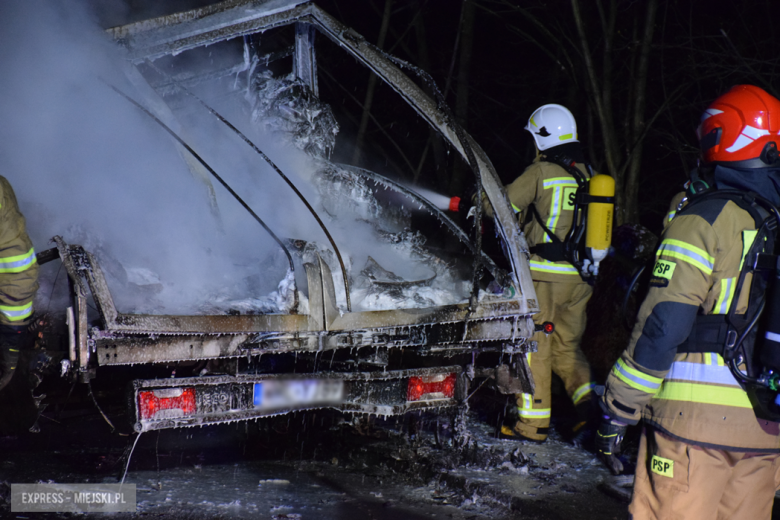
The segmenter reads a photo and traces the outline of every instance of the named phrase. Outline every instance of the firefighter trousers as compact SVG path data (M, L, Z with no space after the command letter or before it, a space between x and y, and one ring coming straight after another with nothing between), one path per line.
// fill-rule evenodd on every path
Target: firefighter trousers
M551 384L553 371L562 379L567 393L579 411L589 407L592 396L593 383L589 364L580 348L580 344L586 325L586 306L592 294L592 287L577 278L577 282L552 282L534 281L540 312L533 317L537 325L549 320L555 324L555 331L548 336L540 332L534 338L537 342L537 352L528 354L529 362L535 385L535 394L516 394L518 414L518 421L514 428L515 432L529 439L541 441L546 439L549 428L551 413Z
M701 447L677 440L647 425L641 435L632 501L629 507L632 520L648 520L652 519L679 520L767 520L771 518L776 489L780 486L780 453L753 453Z

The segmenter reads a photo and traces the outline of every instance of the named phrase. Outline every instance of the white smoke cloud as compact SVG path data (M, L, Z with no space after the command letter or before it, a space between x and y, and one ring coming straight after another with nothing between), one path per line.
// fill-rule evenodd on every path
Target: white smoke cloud
M224 235L209 210L207 191L202 183L194 180L171 139L151 119L107 87L115 84L138 99L122 70L126 65L120 49L108 39L82 3L59 3L36 0L10 0L0 4L0 171L13 185L37 252L52 246L47 241L56 234L98 252L106 270L122 279L122 269L111 263L119 262L131 276L152 271L163 281L164 290L148 302L139 302L114 290L119 309L147 305L169 312L188 311L194 302L203 302L204 295L225 290L237 296L247 295L249 288L240 288L243 278L259 271L260 262L279 249L221 187L215 186L219 199ZM249 164L244 154L232 154L232 160L217 165L228 182L241 182L247 200L260 213L277 199L262 192L248 190L247 174L258 169L258 161ZM272 262L270 279L277 281L285 276L286 263ZM225 151L223 132L210 137L212 152ZM274 284L251 288L270 291Z
M37 0L5 0L0 3L0 171L13 185L37 252L50 248L49 238L60 234L67 242L81 244L98 255L120 312L188 313L202 311L212 302L253 298L272 292L287 273L287 261L280 248L232 197L212 179L219 207L219 221L210 212L207 186L193 176L171 138L155 122L108 87L113 84L142 103L146 96L128 81L128 64L120 48L105 35L86 3ZM327 244L325 237L301 202L269 166L203 108L193 102L177 110L176 115L193 147L241 196L281 238L292 237ZM197 93L207 98L274 160L317 209L318 194L310 182L314 169L311 159L290 145L285 146L250 124L246 103L240 96L211 96L200 88ZM328 225L347 260L359 272L369 255L410 280L428 276L431 270L409 262L409 253L387 245L378 245L372 227L351 217ZM46 306L56 277L59 297L64 298L65 279L55 262L42 267L42 287L35 305ZM298 283L306 279L298 265ZM444 289L438 299L453 298ZM220 60L217 49L209 60Z

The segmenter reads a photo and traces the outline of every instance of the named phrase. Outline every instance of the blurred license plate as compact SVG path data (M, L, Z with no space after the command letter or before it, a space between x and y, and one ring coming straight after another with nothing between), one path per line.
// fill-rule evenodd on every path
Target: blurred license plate
M268 409L276 409L294 407L300 405L323 404L337 404L342 402L344 391L344 382L340 380L323 380L269 380L254 384L254 396L253 403L255 408Z

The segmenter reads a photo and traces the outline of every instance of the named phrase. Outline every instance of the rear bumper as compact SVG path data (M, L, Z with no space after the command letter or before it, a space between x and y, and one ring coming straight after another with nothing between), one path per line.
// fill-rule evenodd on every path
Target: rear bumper
M468 390L468 382L460 366L374 372L223 376L170 379L134 380L131 408L135 431L140 432L243 421L282 414L293 411L327 408L349 413L360 413L380 415L397 415L416 410L436 409L455 405L464 399ZM292 397L263 401L262 392L263 385L267 388L288 388ZM418 384L424 381L422 391L410 392L410 379Z

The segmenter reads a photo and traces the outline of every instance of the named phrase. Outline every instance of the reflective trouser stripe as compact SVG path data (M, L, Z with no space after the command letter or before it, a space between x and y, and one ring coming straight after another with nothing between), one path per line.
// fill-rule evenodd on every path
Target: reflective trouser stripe
M531 394L523 393L522 398L523 404L518 407L518 413L521 417L528 418L543 419L551 417L551 408L541 409L533 409L533 397Z
M20 321L25 319L32 315L33 311L33 305L31 301L27 304L19 306L4 306L0 305L0 312L10 321Z
M34 250L32 247L27 253L10 257L0 258L0 273L18 273L26 270L36 263L36 259Z
M573 405L577 405L584 397L588 395L595 386L595 382L589 382L584 384L577 389L572 396Z
M631 387L641 391L653 394L657 393L663 381L663 379L648 375L628 366L621 358L613 367L612 372L616 377Z

